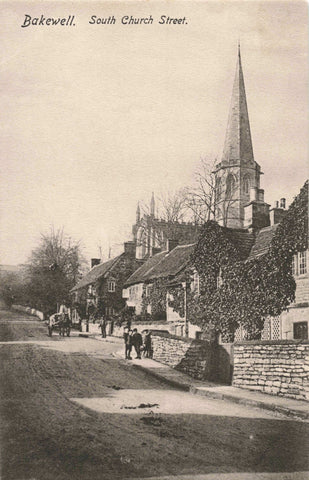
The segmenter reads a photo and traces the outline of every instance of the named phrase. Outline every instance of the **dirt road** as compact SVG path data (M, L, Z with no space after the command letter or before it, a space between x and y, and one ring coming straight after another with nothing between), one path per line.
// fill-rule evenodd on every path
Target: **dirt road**
M206 474L258 472L299 472L309 470L307 461L308 441L308 423L289 420L217 400L201 399L205 406L203 414L195 412L173 414L173 404L190 402L190 394L180 392L136 369L129 364L113 357L114 343L74 337L61 339L57 336L48 339L46 328L32 317L0 311L0 341L5 342L0 345L1 365L1 413L2 479L71 480L111 480L115 479L157 477L161 475L188 475L193 479L195 474ZM166 405L166 413L151 411L134 410L129 404L115 413L103 407L96 410L95 404L115 398L122 399L122 406L146 391L154 393L154 397L170 399L170 405Z

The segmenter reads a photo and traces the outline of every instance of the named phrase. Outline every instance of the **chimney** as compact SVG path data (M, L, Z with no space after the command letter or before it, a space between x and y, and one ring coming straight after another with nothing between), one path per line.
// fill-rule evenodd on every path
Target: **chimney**
M286 214L287 211L285 209L286 204L286 200L287 199L284 198L280 199L280 208L279 205L279 201L275 201L275 206L270 211L270 224L273 225L280 223Z
M136 251L136 245L134 241L129 241L124 243L124 252L127 256L131 257L135 257Z
M280 207L281 209L285 209L286 207L286 200L285 198L281 198L280 201Z
M101 259L95 258L91 258L91 268L92 268L97 265L101 263Z
M264 189L258 189L258 196L257 198L259 202L263 202L264 204Z
M178 246L178 240L174 239L167 239L167 251L169 252L174 249L174 248Z
M257 194L258 189L255 187L251 187L250 190L250 202L258 200L257 199Z

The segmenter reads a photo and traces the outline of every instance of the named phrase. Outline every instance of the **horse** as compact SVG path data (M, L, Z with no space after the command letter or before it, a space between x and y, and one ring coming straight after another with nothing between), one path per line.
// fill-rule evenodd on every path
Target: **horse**
M64 314L64 313L59 315L60 319L59 320L59 335L65 336L65 335L69 337L70 335L71 326L71 322L68 314Z

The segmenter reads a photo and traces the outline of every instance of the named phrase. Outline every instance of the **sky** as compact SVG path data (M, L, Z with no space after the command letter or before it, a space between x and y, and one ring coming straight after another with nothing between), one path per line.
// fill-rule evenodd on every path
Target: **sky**
M120 2L0 2L0 37L2 54L0 65L0 107L2 119L0 129L1 170L0 187L0 264L17 264L25 262L38 243L41 234L49 231L51 227L62 229L75 240L80 240L87 259L99 256L99 245L106 261L110 246L113 255L118 254L124 241L130 240L138 200L150 201L152 191L157 195L191 184L200 158L221 159L236 63L238 40L240 44L255 160L261 165L263 173L261 187L265 189L265 200L272 205L283 196L290 203L308 177L308 75L307 2L252 1L133 1ZM67 17L73 14L75 26L30 26L22 29L26 13L32 17ZM120 20L126 15L141 18L153 17L154 24L123 25ZM161 15L186 19L185 24L159 25ZM88 24L93 14L102 19L114 15L117 24Z

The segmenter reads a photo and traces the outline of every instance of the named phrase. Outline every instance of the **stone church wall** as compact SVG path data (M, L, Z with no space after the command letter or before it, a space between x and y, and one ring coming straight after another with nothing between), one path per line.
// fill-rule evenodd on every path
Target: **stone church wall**
M282 341L260 341L242 342L234 344L234 366L233 385L236 387L244 388L274 395L297 399L309 400L309 340L289 341L280 340Z

